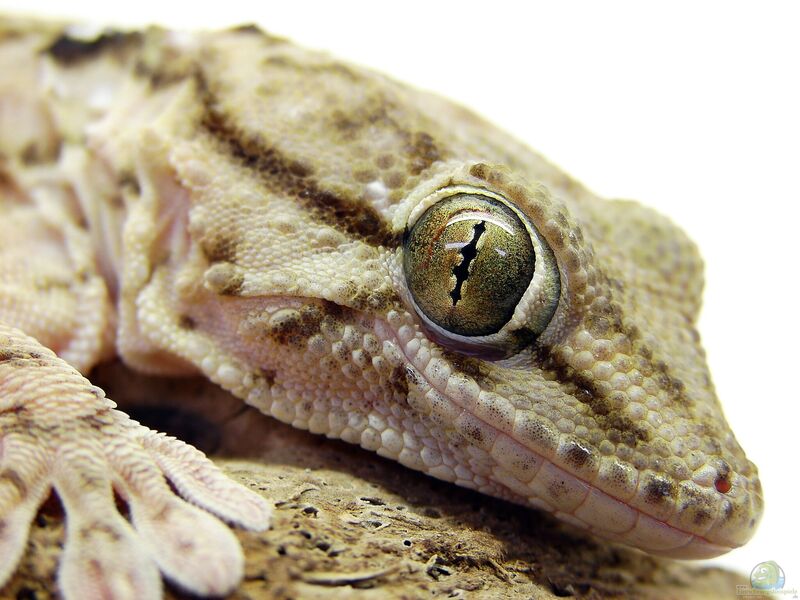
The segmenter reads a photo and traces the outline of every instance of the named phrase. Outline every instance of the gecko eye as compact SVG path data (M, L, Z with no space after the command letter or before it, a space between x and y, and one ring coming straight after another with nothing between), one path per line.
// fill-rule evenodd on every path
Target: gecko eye
M552 251L527 218L509 204L498 198L476 193L456 193L435 202L414 222L404 241L403 267L407 284L417 312L440 343L474 354L484 354L487 346L493 348L495 357L508 356L521 348L509 348L496 337L515 317L534 283L545 290L534 290L539 310L523 310L514 329L524 329L527 335L514 337L529 342L543 331L553 316L560 294L559 274ZM504 346L498 354L498 346Z

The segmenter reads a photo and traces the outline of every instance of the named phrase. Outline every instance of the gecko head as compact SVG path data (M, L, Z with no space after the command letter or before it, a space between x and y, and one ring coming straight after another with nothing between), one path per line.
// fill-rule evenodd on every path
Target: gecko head
M204 288L218 299L191 317L198 330L207 318L231 355L242 357L245 366L220 373L217 360L198 360L213 367L207 374L267 413L294 425L356 443L439 478L548 511L599 536L663 555L698 559L718 555L745 543L754 533L763 505L758 475L728 427L716 397L695 326L702 286L702 265L693 243L668 220L633 202L585 200L574 189L569 207L507 168L484 163L446 163L396 205L391 222L370 219L382 230L402 232L393 246L352 239L345 228L321 228L303 212L292 218L248 208L240 198L229 207L249 217L193 217L205 267ZM235 235L219 228L224 223L237 223ZM248 371L246 384L227 374ZM231 330L221 336L221 321Z
M702 264L693 243L667 219L633 202L599 201L577 188L567 190L568 206L509 168L478 162L443 161L388 211L385 197L364 186L372 204L348 204L310 183L297 184L302 205L277 197L264 207L272 189L254 182L257 193L230 195L243 177L263 177L232 165L230 178L190 189L196 205L190 216L195 263L188 272L203 272L203 301L191 284L193 335L210 330L229 358L210 359L205 344L196 360L212 378L267 413L296 426L356 443L437 477L550 512L597 535L663 555L709 558L742 544L753 535L763 507L759 478L728 426L718 403L695 326L702 286ZM333 226L320 224L321 217L341 219ZM222 368L236 356L236 368ZM190 183L191 170L180 177Z
M214 102L206 115L204 148L170 152L178 178L191 200L186 271L178 277L194 310L188 315L196 336L207 330L223 349L221 358L211 358L205 344L192 344L207 375L265 412L291 424L355 443L440 478L551 512L598 535L655 553L687 557L713 557L751 538L763 508L758 474L728 427L715 394L695 325L702 287L702 263L692 242L665 218L633 202L600 201L567 178L535 184L536 172L450 158L429 134L416 134L401 143L401 152L413 154L408 177L384 174L341 167L329 151L312 154L236 122ZM352 131L332 145L347 150ZM355 145L352 158L357 164L366 147ZM386 145L397 143L394 129L387 128ZM393 170L389 154L375 160ZM345 135L328 127L319 134Z
M738 445L719 407L695 326L702 287L702 264L693 242L665 218L633 202L576 202L567 209L542 186L532 185L505 167L473 162L450 171L408 196L404 242L395 267L395 285L415 318L415 329L394 327L409 365L409 394L418 409L474 449L456 461L470 465L475 478L459 483L545 509L600 536L665 555L702 558L720 554L747 541L755 531L763 504L757 471ZM427 470L447 479L465 479L444 463Z

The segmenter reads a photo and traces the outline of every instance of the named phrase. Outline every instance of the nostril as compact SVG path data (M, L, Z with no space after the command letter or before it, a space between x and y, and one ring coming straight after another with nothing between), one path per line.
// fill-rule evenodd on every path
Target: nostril
M731 490L732 486L730 479L728 477L720 475L716 479L714 483L715 489L719 492L723 494L727 494Z

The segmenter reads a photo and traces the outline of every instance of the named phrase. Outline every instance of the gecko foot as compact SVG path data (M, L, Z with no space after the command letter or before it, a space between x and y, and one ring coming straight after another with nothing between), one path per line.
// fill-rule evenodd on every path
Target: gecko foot
M200 452L185 443L153 431L132 420L71 367L30 338L4 339L6 348L13 347L14 358L0 363L0 588L11 577L25 549L32 519L52 488L57 493L65 510L65 541L58 574L59 589L65 599L160 599L163 587L159 573L186 590L199 595L222 595L231 591L242 579L244 558L239 542L222 520L250 529L261 530L269 526L270 506L264 498L233 481ZM128 505L128 519L118 511L115 493Z

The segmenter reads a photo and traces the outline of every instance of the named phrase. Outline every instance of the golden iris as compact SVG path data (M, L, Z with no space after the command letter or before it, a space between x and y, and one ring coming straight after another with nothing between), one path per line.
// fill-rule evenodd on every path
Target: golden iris
M511 318L517 305L531 282L534 273L535 253L529 232L517 214L507 205L490 197L466 193L453 195L434 204L414 223L404 242L403 265L408 287L418 308L430 321L449 332L468 337L490 335L498 332Z

